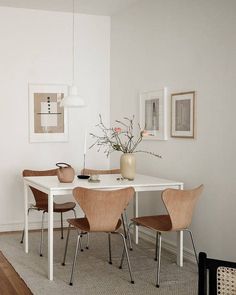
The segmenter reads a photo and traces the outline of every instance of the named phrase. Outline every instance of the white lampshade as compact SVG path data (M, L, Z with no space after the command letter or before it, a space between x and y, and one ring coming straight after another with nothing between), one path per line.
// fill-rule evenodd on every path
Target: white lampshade
M69 87L69 95L63 98L60 104L60 106L64 107L65 108L76 108L85 107L85 103L83 99L78 95L78 90L76 86L74 85L73 85Z

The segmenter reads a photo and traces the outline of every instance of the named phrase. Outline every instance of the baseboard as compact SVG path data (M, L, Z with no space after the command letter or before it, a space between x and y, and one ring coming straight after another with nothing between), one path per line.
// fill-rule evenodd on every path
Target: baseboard
M141 238L154 244L154 246L156 242L156 238L154 234L142 228L139 228L139 234L140 238ZM163 238L162 241L162 246L163 248L171 253L176 253L176 247L175 243L165 238ZM193 251L184 247L184 252L183 254L185 259L191 262L196 264L196 261L195 256Z
M22 231L24 227L24 224L22 223L11 223L9 224L0 224L0 232L9 232L18 231ZM36 221L38 222L29 222L29 230L36 230L41 228L41 221ZM62 226L61 225L60 220L54 220L54 228ZM47 222L44 223L44 228L47 228ZM65 226L66 225L66 221L64 221Z

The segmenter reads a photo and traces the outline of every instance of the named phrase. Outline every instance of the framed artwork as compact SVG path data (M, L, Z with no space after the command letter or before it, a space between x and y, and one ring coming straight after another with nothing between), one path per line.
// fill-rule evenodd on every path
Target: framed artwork
M166 122L167 118L166 111L167 105L166 107L167 101L167 87L159 90L140 93L140 126L144 131L144 135L143 139L152 140L167 140L167 126Z
M171 97L171 137L188 138L194 138L194 131L195 125L194 127L195 113L195 94L194 90L189 92L177 93L172 94Z
M67 85L40 84L29 84L29 120L30 142L63 142L68 141L68 125L67 110L60 106L61 99L67 94Z

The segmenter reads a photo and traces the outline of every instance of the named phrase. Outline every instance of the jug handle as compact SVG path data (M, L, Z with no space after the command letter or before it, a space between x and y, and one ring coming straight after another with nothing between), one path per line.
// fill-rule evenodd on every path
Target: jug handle
M56 163L56 166L60 168L72 167L68 164L63 162L58 162L60 163Z

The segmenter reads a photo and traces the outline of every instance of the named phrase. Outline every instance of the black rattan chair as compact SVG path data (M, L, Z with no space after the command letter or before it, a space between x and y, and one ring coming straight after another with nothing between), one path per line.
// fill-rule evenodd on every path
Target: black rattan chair
M232 262L207 258L207 253L199 252L199 274L198 291L198 295L236 295L236 262Z

